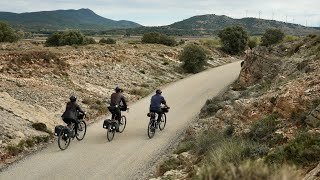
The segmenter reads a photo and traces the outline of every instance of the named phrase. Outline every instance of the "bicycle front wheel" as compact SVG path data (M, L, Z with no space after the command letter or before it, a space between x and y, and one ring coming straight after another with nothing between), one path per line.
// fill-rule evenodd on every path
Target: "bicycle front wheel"
M166 124L166 114L163 113L161 117L161 119L159 123L159 128L161 131L165 128Z
M67 149L70 143L71 139L67 133L68 132L66 132L63 130L59 133L58 138L58 145L61 150L63 150Z
M115 132L115 129L114 129L112 124L109 124L107 132L107 138L109 142L113 140Z
M155 125L155 121L156 120L152 119L149 121L148 128L148 136L150 139L154 137L155 133L155 128L154 123Z
M87 127L85 121L80 121L78 125L78 129L77 132L78 134L76 135L76 139L80 141L83 140L86 134L86 131Z
M119 131L121 134L124 130L126 126L126 117L125 116L121 116L121 118L119 126Z

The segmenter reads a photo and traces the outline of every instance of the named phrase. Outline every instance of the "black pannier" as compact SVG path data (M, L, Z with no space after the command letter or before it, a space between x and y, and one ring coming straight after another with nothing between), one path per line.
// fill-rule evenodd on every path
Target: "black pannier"
M57 125L55 128L54 135L58 136L59 135L61 131L65 129L65 126L61 125Z

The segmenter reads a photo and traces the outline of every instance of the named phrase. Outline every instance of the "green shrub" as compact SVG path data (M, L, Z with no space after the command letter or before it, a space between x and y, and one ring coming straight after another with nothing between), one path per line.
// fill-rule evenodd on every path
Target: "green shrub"
M279 43L279 42L283 41L283 40L285 36L285 34L279 29L267 29L263 35L261 39L262 40L262 44L260 45L264 46L268 46Z
M23 150L24 146L14 145L8 145L6 148L9 154L13 156L15 156L22 152L23 152L24 148Z
M296 41L300 39L301 38L297 36L287 35L286 37L285 35L284 41L287 42L291 42Z
M300 134L294 139L290 141L286 144L282 146L276 148L275 150L268 154L265 160L269 163L271 164L278 163L276 164L281 164L286 162L293 163L300 166L301 165L306 166L320 161L320 139L319 135L315 135L308 133L303 133L301 134Z
M208 99L205 104L202 108L199 115L200 118L204 118L212 116L220 109L223 108L221 105L219 100L215 98L213 99Z
M261 161L255 161L250 160L239 163L239 165L229 164L210 165L210 164L206 165L201 168L199 172L194 179L203 179L210 180L208 179L223 180L265 180L269 179L278 180L283 179L298 180L302 179L301 173L294 167L286 165L279 167L269 166Z
M143 97L144 97L150 94L150 91L148 89L142 88L135 88L129 91L129 93L133 95L137 95Z
M249 48L251 49L255 48L258 44L258 42L257 37L250 37L248 43Z
M26 143L26 147L30 147L29 148L34 146L35 144L35 143L33 138L29 138L24 142Z
M201 39L199 40L201 44L202 45L209 48L213 48L220 47L221 45L221 43L219 39L218 38L215 38L211 39Z
M0 42L16 42L19 38L19 37L8 24L0 21Z
M172 37L170 37L166 35L155 32L151 32L149 33L145 33L142 38L142 42L144 43L157 44L161 44L169 46L173 46L177 44L176 40Z
M193 140L187 140L189 141L184 141L180 142L180 143L174 152L176 154L180 154L184 152L186 152L192 149L195 145L195 141Z
M84 44L96 44L96 42L94 38L87 38L86 36Z
M100 39L99 43L104 44L116 44L116 40L111 38L106 38L108 39L103 38L101 39Z
M65 31L63 32L57 32L48 37L46 41L46 45L49 46L58 46L71 45L84 45L86 44L85 37L81 32L77 31Z
M204 66L206 63L206 54L204 49L200 46L194 44L190 44L185 47L184 48L180 55L180 57L179 59L183 62L182 67L186 72L191 73L197 73L203 70Z
M248 39L248 35L244 28L240 26L231 26L233 27L228 27L222 30L218 33L218 35L221 41L222 45L222 49L226 52L230 54L236 54L240 53L244 51L247 45Z
M250 131L248 134L249 138L254 141L259 142L266 142L272 138L273 137L273 133L277 130L277 125L280 123L276 120L278 119L278 115L276 114L272 114L268 116L267 115L264 119L254 122L251 126Z
M180 160L176 158L170 158L166 160L162 163L160 165L157 170L157 175L160 176L161 176L166 172L173 169L177 169L181 164L182 166L182 164L181 160Z

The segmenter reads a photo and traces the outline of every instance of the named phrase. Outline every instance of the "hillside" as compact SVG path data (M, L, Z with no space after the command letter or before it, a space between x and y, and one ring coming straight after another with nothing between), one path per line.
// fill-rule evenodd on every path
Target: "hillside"
M118 28L130 28L139 27L140 25L136 23L129 21L122 20L120 21L116 21L99 16L89 9L80 9L78 10L64 10L48 11L25 13L18 14L16 13L4 12L0 12L0 21L4 21L8 22L16 29L20 29L28 31L52 31L69 29L92 30L102 30Z
M219 96L207 100L194 124L185 131L185 136L174 152L165 159L158 167L155 180L170 179L217 179L240 180L269 179L312 180L319 179L320 169L320 140L319 136L320 118L320 62L320 36L312 35L293 42L288 42L269 47L259 46L247 52L238 80L232 84L228 90Z
M295 35L307 35L315 32L320 33L319 29L306 27L296 24L280 22L281 21L259 19L255 18L250 18L234 19L223 15L221 16L216 15L212 14L196 16L177 22L167 26L153 27L140 27L132 29L124 30L130 34L143 34L151 31L164 33L170 35L191 35L195 36L204 35L215 35L220 30L226 27L234 25L239 25L245 27L248 32L252 35L259 35L263 33L268 28L279 28L283 30L286 34ZM122 32L118 30L106 32L108 33Z

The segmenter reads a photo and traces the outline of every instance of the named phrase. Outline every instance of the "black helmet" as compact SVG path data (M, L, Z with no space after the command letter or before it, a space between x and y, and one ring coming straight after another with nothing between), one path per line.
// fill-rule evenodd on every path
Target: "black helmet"
M117 87L116 86L115 91L118 93L122 91L122 89L118 87Z
M162 92L159 88L157 91L156 89L156 94L161 94Z
M77 96L73 96L73 95L69 98L71 102L75 102L77 98L75 97Z

